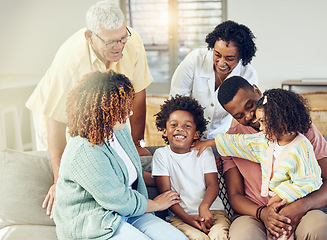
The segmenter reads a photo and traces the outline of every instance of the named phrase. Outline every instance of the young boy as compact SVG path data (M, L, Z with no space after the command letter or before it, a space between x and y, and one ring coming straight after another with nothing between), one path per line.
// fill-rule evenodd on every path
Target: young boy
M203 109L198 102L190 97L177 96L166 101L161 107L160 112L156 114L156 125L159 131L163 132L163 137L168 146L157 149L153 157L152 174L154 177L160 194L169 190L173 190L180 194L181 203L170 207L170 214L175 216L170 221L172 225L179 229L190 239L228 239L228 231L230 223L225 212L222 202L218 196L219 189L216 164L212 150L209 148L204 151L200 158L197 158L198 150L190 151L191 146L195 140L199 139L206 128L207 123L203 115Z

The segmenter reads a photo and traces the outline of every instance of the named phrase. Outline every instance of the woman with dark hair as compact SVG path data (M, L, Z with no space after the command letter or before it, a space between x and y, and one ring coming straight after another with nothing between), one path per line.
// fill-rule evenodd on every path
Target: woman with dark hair
M149 212L164 210L177 203L181 202L177 192L169 191L160 195L153 200L149 199L144 181L141 163L129 129L125 125L126 120L132 114L134 94L134 88L127 77L111 70L107 72L93 72L88 74L73 88L68 97L66 109L67 113L70 138L62 156L58 180L56 186L56 201L54 209L54 217L58 239L117 239L121 240L134 239L146 240L150 239L159 240L169 239L174 240L187 239L184 234L163 220Z
M213 31L207 35L206 42L208 45L208 49L195 49L186 57L178 67L173 75L170 92L171 97L177 94L191 96L199 101L204 108L204 113L205 117L208 122L208 131L204 134L204 138L210 139L214 138L217 133L226 132L229 128L232 121L232 117L219 103L217 99L217 92L219 87L224 80L232 76L241 76L249 81L253 85L258 83L258 78L255 69L249 64L257 51L254 41L255 37L249 28L244 25L231 21L226 21L216 26Z

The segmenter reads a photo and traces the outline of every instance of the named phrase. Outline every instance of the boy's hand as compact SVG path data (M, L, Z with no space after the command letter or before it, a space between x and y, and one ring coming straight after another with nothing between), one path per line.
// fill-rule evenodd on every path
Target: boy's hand
M185 222L190 225L202 231L206 234L208 234L209 233L209 229L207 229L204 223L204 219L198 215L189 215L189 219L186 221Z
M215 140L213 139L209 139L211 140L197 141L192 144L190 151L191 149L191 151L196 149L200 150L199 151L197 155L197 157L201 157L200 156L204 150L208 147L212 147L215 146Z
M213 225L215 220L211 212L208 208L201 205L199 207L199 212L200 218L201 216L204 220L203 222L206 228L206 229L210 230L210 229Z

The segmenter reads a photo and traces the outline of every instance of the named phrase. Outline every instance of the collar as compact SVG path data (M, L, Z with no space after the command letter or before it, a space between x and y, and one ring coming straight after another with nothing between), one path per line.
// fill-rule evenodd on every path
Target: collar
M88 43L89 50L90 54L90 57L92 65L99 64L102 66L102 64L105 68L105 65L97 56L90 43ZM116 65L121 59L123 59L124 54L123 54L125 50L126 44L123 50L122 55L122 56L120 60L116 62L110 62L109 69L113 67L112 66Z
M200 69L201 69L199 75L203 78L208 78L208 79L214 76L213 61L213 50L211 49L212 50L208 50L206 54L204 56L204 60Z
M90 43L88 43L89 50L90 54L91 63L93 64L97 61L98 61L102 62L101 61L97 56L92 47Z

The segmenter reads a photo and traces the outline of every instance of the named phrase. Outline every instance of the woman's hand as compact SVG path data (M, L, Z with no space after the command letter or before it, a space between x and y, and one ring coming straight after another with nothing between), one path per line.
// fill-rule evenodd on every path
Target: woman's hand
M277 237L277 238L284 234L284 235L288 233L286 232L292 230L291 224L290 226L291 221L290 219L278 213L279 209L286 204L286 200L284 198L284 200L277 202L272 203L271 205L264 208L261 212L260 218L263 222L267 229L270 233L273 236Z
M147 212L162 211L170 207L175 204L177 204L181 202L179 195L175 191L169 190L159 195L155 198L153 200L147 199L147 203L148 203L146 211Z

